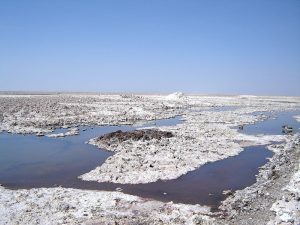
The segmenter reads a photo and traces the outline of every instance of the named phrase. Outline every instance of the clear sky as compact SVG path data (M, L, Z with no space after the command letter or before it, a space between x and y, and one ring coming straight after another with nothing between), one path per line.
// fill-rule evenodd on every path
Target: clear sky
M300 95L300 0L143 0L86 0L63 0L33 1L1 0L0 5L0 90L43 91L154 92L168 92L179 91L193 93L280 95Z

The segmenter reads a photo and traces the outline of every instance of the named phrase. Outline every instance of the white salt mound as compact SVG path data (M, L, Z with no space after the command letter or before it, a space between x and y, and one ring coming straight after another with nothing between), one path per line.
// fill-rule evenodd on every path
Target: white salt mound
M167 96L166 95L166 100L178 100L183 98L184 96L185 95L181 92L176 92L171 94Z

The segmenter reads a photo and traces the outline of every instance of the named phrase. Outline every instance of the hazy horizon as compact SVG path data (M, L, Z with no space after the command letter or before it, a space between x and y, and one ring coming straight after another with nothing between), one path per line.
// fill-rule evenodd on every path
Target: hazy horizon
M300 96L300 1L292 0L282 1L278 0L248 1L231 0L227 1L178 1L139 1L135 0L125 1L42 1L0 1L0 91L59 92L143 93L169 93L180 91L185 93L210 95L214 94L225 95L259 95Z

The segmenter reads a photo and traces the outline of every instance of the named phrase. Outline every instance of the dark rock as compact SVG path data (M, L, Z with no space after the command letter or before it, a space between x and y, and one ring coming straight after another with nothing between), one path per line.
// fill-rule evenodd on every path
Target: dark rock
M231 190L225 190L224 189L223 194L229 196L233 195L233 191Z
M293 128L287 125L283 125L282 128L282 133L288 134L286 133L292 133L293 132Z

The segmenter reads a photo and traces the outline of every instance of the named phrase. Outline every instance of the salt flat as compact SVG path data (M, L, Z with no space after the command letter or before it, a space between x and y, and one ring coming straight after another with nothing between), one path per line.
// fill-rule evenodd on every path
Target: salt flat
M270 145L270 149L275 153L270 162L276 162L282 157L290 158L288 152L292 150L298 154L293 154L293 162L286 168L284 163L276 169L287 179L282 180L267 176L265 181L272 182L280 181L280 185L294 194L288 207L280 201L278 190L274 192L274 199L265 200L268 206L273 201L273 206L268 208L270 223L279 223L286 220L291 220L295 222L299 212L297 205L299 189L297 168L293 169L300 157L298 151L299 135L247 135L238 131L238 127L269 119L264 112L270 112L294 110L300 107L300 97L244 96L211 96L185 95L181 93L174 93L170 95L126 95L120 94L110 95L64 94L42 95L0 95L0 131L5 132L44 135L54 138L58 136L51 133L58 128L70 128L68 135L78 134L76 127L82 125L113 125L134 124L138 122L168 118L182 114L183 122L174 126L165 126L157 128L161 131L169 132L174 135L168 138L141 140L134 140L130 139L120 142L103 143L96 137L90 140L89 143L114 152L104 163L88 173L80 175L79 178L87 181L110 182L126 184L147 183L162 180L175 179L205 164L239 154L245 146L254 145ZM220 208L224 211L224 206L232 210L224 215L214 214L205 206L196 206L170 203L164 203L123 194L118 192L89 191L61 188L46 188L26 190L9 190L1 188L0 222L6 224L46 223L51 224L70 223L105 223L109 224L112 219L125 224L129 221L134 221L148 223L195 224L199 222L216 224L225 223L233 223L244 216L239 210L234 209L233 205L240 201L240 196L247 196L247 190L238 191L227 199ZM253 187L254 192L259 190L264 193L264 185L258 181ZM233 105L237 108L217 112L216 107L227 107ZM267 167L259 173L262 178L273 169ZM282 146L271 145L274 141L283 142ZM295 174L288 178L284 171ZM255 197L249 197L249 202L255 202ZM285 207L288 217L282 212ZM276 205L280 205L280 211ZM150 216L145 215L151 212ZM277 213L272 213L271 209Z

